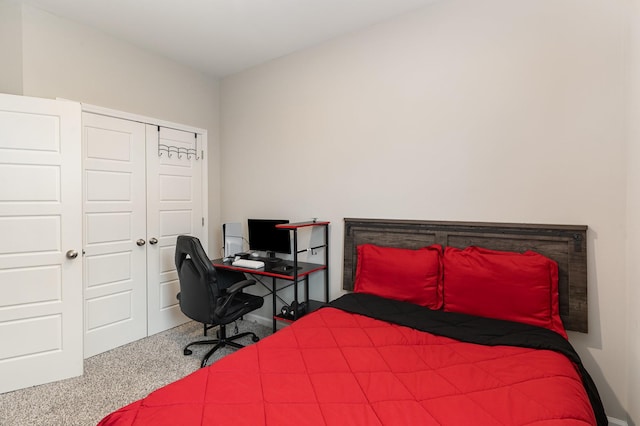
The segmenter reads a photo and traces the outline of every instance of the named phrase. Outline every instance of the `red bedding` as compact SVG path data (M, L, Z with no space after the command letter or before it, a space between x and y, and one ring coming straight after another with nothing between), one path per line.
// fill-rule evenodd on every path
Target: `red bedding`
M550 350L501 345L468 343L408 327L331 307L326 307L304 317L282 330L178 381L157 390L145 398L122 408L101 421L100 426L161 425L424 425L595 425L596 417L577 365L562 354Z

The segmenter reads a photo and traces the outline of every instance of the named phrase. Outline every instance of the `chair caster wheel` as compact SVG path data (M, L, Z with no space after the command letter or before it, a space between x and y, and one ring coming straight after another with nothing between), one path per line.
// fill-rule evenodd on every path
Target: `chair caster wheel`
M184 355L191 355L192 353L193 352L189 349L184 349L184 352L183 350Z
M252 341L254 342L258 342L260 339L256 336L255 335L252 337Z

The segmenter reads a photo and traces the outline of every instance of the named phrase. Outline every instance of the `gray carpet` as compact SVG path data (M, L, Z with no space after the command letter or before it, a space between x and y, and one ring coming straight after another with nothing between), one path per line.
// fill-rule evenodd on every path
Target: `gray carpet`
M193 346L193 355L183 356L182 349L188 342L202 339L202 325L194 322L189 323L84 360L84 376L29 388L0 395L0 425L5 426L85 426L96 425L104 416L120 407L143 397L155 389L190 374L199 368L201 359L211 346ZM239 332L252 331L262 338L270 334L270 328L248 321L238 321ZM222 348L210 359L210 363L234 351L232 348ZM250 337L245 337L237 342L247 345L252 343ZM209 337L215 337L215 329L208 331ZM227 327L228 334L233 334L233 325Z

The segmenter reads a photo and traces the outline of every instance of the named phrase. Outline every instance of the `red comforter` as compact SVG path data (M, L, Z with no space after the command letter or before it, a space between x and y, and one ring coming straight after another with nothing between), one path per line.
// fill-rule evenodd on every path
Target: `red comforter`
M593 425L606 419L598 398L584 383L584 373L576 362L553 350L501 345L494 331L478 332L474 325L462 334L489 335L489 346L463 342L442 335L438 326L434 334L397 324L388 308L382 313L391 323L356 313L328 307L306 316L284 329L178 381L157 390L145 398L122 408L101 421L100 426L163 425L438 425ZM516 337L516 340L537 341L532 346L538 347L537 338ZM461 324L460 315L453 314L455 325Z

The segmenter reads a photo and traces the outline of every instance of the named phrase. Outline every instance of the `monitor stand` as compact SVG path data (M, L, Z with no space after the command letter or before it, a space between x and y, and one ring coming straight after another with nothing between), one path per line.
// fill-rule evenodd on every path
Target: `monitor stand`
M281 263L283 259L276 257L275 252L268 251L267 253L267 257L263 258L262 260L266 263L272 266Z

